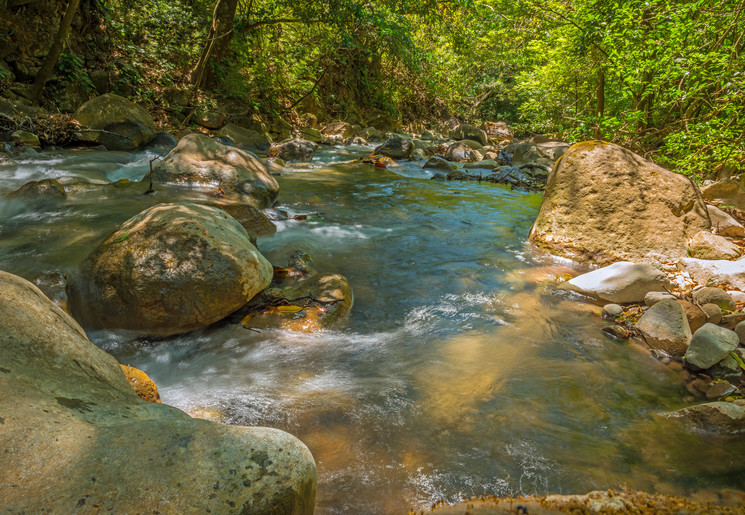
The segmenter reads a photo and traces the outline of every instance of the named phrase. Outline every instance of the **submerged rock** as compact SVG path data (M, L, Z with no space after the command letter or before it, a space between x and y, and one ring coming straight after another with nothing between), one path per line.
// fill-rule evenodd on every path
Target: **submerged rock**
M672 416L683 420L694 427L701 430L718 433L735 434L745 433L745 400L742 399L731 402L714 402L696 405L673 412Z
M5 393L0 398L0 445L7 459L0 460L0 498L5 511L23 513L62 513L107 511L113 513L283 513L312 514L314 505L316 474L314 459L303 443L287 433L270 428L230 426L194 419L179 410L166 405L150 403L138 398L115 359L89 341L80 326L27 281L0 271L0 390Z
M572 258L605 264L620 260L653 260L664 261L687 256L687 240L701 230L708 230L710 226L708 214L699 190L689 178L666 170L617 145L598 141L589 141L572 145L558 161L549 177L540 211L530 233L530 241L556 254Z
M70 305L77 319L92 327L134 330L156 338L187 332L217 322L239 308L271 282L272 267L251 242L247 231L234 219L220 209L189 203L157 204L127 220L93 251L83 264L77 280L70 285Z
M212 191L220 187L226 196L234 196L259 208L270 207L276 200L279 189L276 179L269 173L264 165L253 155L237 148L225 146L202 134L189 134L181 139L176 147L159 163L153 169L153 181L157 183L172 183L186 185Z
M58 201L65 200L67 197L65 190L61 183L56 179L45 179L38 181L32 181L23 185L17 190L9 194L9 198L20 198L33 201Z
M152 117L147 110L123 97L108 93L92 99L85 103L75 112L74 117L81 125L81 131L75 135L79 141L90 142L104 145L108 150L132 150L142 147L151 141L155 135L156 131Z
M647 293L673 287L664 273L650 265L627 262L619 262L579 276L559 285L560 288L575 291L606 302L621 303L642 303Z

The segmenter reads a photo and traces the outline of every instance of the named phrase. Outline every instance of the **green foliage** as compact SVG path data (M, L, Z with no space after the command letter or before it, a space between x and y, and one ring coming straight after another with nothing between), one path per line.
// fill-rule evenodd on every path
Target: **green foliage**
M88 74L84 69L84 63L82 58L76 54L66 53L61 53L59 59L57 66L58 70L58 81L63 84L78 83L82 84L86 92L90 93L96 89Z

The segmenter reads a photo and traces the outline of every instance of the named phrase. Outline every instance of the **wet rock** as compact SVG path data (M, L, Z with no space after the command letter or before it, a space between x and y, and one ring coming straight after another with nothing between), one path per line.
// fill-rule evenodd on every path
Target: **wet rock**
M166 405L147 402L137 397L114 358L90 342L76 322L42 295L36 287L17 277L0 271L0 388L4 393L0 398L0 447L9 459L0 460L0 496L4 510L15 513L63 513L108 511L112 513L225 513L232 512L312 514L316 480L315 464L309 450L293 436L275 429L230 426L194 419L179 410Z
M225 136L213 136L212 139L216 142L226 146L234 147L235 146L235 142L229 137Z
M629 331L625 327L618 325L613 325L611 326L607 326L602 328L602 332L614 339L619 340L627 340L630 335Z
M61 201L67 198L65 190L61 183L55 179L44 179L40 181L32 181L23 185L23 186L9 195L10 198L20 198L32 201Z
M495 160L491 159L485 159L480 161L471 163L467 163L464 167L466 169L485 169L492 170L498 167L499 165Z
M145 372L130 366L121 364L120 366L127 380L134 390L138 397L148 402L161 403L160 396L156 385Z
M321 132L327 137L333 139L338 139L345 140L353 136L354 131L350 123L344 122L334 122L327 125L323 128ZM367 139L371 139L367 137L363 135Z
M466 163L479 161L481 157L479 153L471 148L467 145L461 142L457 142L448 146L445 152L445 159L454 162Z
M663 300L673 300L677 297L667 292L653 291L647 293L644 298L644 303L648 306L652 306L657 303Z
M217 184L227 196L234 196L259 208L270 207L276 200L279 188L277 181L254 155L240 149L223 145L202 134L190 134L180 140L178 146L169 153L161 162L154 166L152 175L154 183L177 183L214 192Z
M374 154L377 154L390 157L394 159L407 159L414 149L414 145L411 140L405 139L397 136L387 140L387 141L374 149Z
M693 291L692 295L695 301L701 304L706 304L710 303L718 305L721 309L731 311L736 310L736 304L733 298L725 291L719 288L713 287L706 287Z
M359 135L364 138L368 141L383 141L385 138L385 133L373 127L367 127L359 132Z
M673 287L664 273L650 265L627 262L619 262L576 277L560 285L560 287L608 302L621 303L639 303L643 301L647 293L651 291L658 291Z
M714 260L733 260L739 258L741 253L739 248L733 243L725 237L716 235L708 231L701 231L692 237L688 244L689 253L691 257L699 259Z
M190 203L158 204L127 220L93 251L83 264L78 278L70 287L70 302L74 315L90 327L133 330L153 337L163 337L186 332L217 322L239 308L270 283L272 275L271 265L251 243L247 232L238 222L222 210Z
M743 372L735 358L730 354L706 371L706 373L716 378L731 379L739 379Z
M39 139L37 135L27 131L21 130L15 130L11 135L11 139L15 145L20 146L29 146L35 148L40 148L41 146Z
M291 259L288 268L276 268L272 284L247 305L230 318L234 321L240 321L242 326L255 328L278 327L287 330L310 332L318 331L332 326L349 312L353 303L353 296L351 288L346 278L338 274L326 274L317 272L309 268L310 257L302 253L298 253Z
M319 129L309 127L305 127L300 130L300 135L303 139L317 144L324 143L326 139Z
M261 150L267 150L270 146L271 142L268 137L254 130L245 128L233 123L229 123L222 127L220 133L232 139L238 146L258 149Z
M151 141L156 132L154 122L147 110L118 95L108 93L91 99L75 111L74 118L81 124L82 130L75 135L79 141L101 144L110 150L132 150L142 147Z
M215 110L197 110L191 120L196 124L205 128L214 130L222 128L226 122L226 117L225 113Z
M735 261L721 260L706 260L691 258L683 258L678 261L678 268L689 273L693 280L698 283L704 285L721 285L725 287L740 290L745 290L745 259L739 259Z
M568 143L557 141L552 141L538 142L530 141L521 143L514 143L506 147L504 150L507 155L511 156L510 163L514 166L519 166L531 163L535 163L547 166L551 169L555 164L557 159L561 157L570 147Z
M711 323L707 323L694 333L689 346L685 354L685 360L688 367L694 370L704 370L710 368L723 359L731 352L735 350L739 343L739 338L733 331L717 326Z
M434 156L427 160L423 167L425 168L445 171L446 172L457 170L457 166L454 164L440 157Z
M500 121L498 122L485 122L479 127L484 130L489 138L496 141L509 140L514 136L511 130L505 122Z
M482 146L488 144L488 137L485 131L473 125L467 124L459 124L455 129L450 132L450 137L456 140L472 140L477 142Z
M745 189L738 181L731 179L724 179L703 187L701 191L704 199L709 200L717 200L722 202L723 204L733 206L740 210L745 210Z
M294 139L271 146L270 155L278 157L287 162L310 162L318 147L314 142L301 139Z
M716 402L701 404L682 409L672 413L672 416L680 419L698 429L711 432L730 434L739 434L745 432L745 400L736 400L732 402Z
M711 220L711 224L716 234L723 236L740 238L745 237L745 228L731 216L727 213L716 207L711 205L706 205Z
M148 145L148 148L154 148L171 149L175 147L178 143L178 139L170 133L164 132L157 132Z
M246 229L253 244L256 245L256 238L263 236L270 236L276 233L276 225L264 215L262 211L251 205L225 199L216 199L207 203L209 205L223 210L236 220Z
M414 148L409 156L409 160L412 161L422 161L426 159L427 159L427 153L426 151L421 149L422 148Z
M624 312L623 307L617 304L612 303L607 305L603 306L603 310L609 315L613 317L618 317L622 316Z
M686 352L692 335L684 309L675 299L667 299L656 303L647 310L635 326L645 337L647 344L654 349L659 349L674 357L682 357Z
M707 316L707 322L714 324L719 324L722 320L722 311L720 307L715 304L708 303L701 306L701 308Z
M732 385L726 382L717 382L712 385L706 392L706 398L710 400L715 399L726 397L732 394L738 390Z
M573 144L559 160L549 177L542 205L530 235L530 241L558 255L604 264L620 260L651 260L666 261L687 256L687 240L699 231L709 229L710 223L707 211L698 189L689 178L666 170L617 145L596 141Z

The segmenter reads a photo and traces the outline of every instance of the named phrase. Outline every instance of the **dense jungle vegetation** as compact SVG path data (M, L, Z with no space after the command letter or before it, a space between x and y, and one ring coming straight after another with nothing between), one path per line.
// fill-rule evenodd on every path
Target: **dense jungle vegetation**
M340 119L365 125L374 119L390 120L392 125L412 128L454 116L467 121L505 120L520 134L539 132L570 140L601 138L622 144L674 170L700 177L716 172L732 173L745 167L745 88L745 0L452 0L320 0L312 3L287 0L84 0L78 9L106 35L99 49L119 77L115 91L166 112L172 107L165 91L175 85L188 92L191 105L218 103L242 106L247 112L300 124L304 113L312 113L321 121ZM57 63L56 76L90 85L91 66L71 48L65 47ZM10 12L29 0L1 0L0 10ZM81 0L70 0L59 7L76 8Z

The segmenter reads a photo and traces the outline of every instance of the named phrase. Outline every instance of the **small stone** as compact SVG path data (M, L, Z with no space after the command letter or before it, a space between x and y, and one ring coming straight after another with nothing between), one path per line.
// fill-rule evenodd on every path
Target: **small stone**
M622 316L624 312L623 307L617 304L612 303L604 306L603 308L606 313L611 316L615 318L616 317Z
M716 287L704 287L693 292L693 298L701 305L711 303L718 305L723 310L732 311L736 309L736 304L733 298L725 291Z
M694 333L707 322L706 313L698 306L690 302L683 300L676 301L682 306L686 314L692 334Z
M687 365L694 370L704 370L711 367L726 357L728 354L736 349L739 343L739 339L736 333L710 323L707 323L695 332L692 337L690 345L685 353L685 360Z
M735 387L727 382L716 382L707 390L706 395L707 399L714 399L728 396L729 395L736 391Z
M647 306L651 306L662 300L675 299L675 296L667 292L648 292L644 298L644 302Z
M726 238L722 236L715 235L708 231L700 231L688 242L688 249L691 257L699 259L714 260L734 260L740 257L741 253L738 247Z
M740 321L737 325L734 330L737 335L738 335L740 345L745 345L745 321Z
M736 360L731 355L728 355L718 363L706 371L711 376L719 378L738 378L742 372Z
M691 339L691 332L684 309L676 300L669 299L661 301L650 307L636 324L636 328L641 331L650 347L661 350L675 357L680 357L685 354Z
M722 320L722 313L721 308L715 304L711 303L707 303L702 306L702 308L708 318L707 322L714 324L719 324Z

